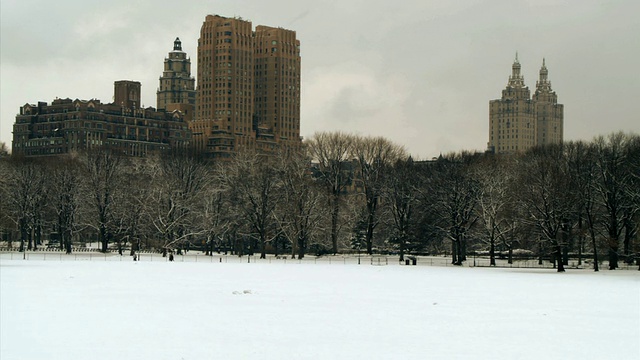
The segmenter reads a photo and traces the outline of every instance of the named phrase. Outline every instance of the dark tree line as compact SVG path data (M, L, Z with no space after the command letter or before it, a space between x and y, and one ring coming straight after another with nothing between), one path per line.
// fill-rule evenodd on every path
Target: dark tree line
M196 248L211 254L217 251L241 255L259 253L262 258L268 253L297 257L355 251L398 254L402 261L407 254L448 254L456 266L466 262L468 253L487 254L495 266L497 256L504 255L510 263L515 255L526 255L553 262L561 272L573 256L581 264L589 258L597 272L600 261L607 261L610 269L618 268L620 261L633 262L639 258L638 228L640 221L640 137L620 132L588 142L574 142L540 147L514 155L466 153L447 154L428 161L417 161L408 156L403 148L385 139L339 133L318 133L304 143L301 150L271 156L249 151L239 152L232 160L216 163L195 152L182 149L144 158L123 157L100 148L82 154L38 159L6 156L0 158L0 225L4 242L23 250L35 249L49 241L67 252L90 241L98 243L101 251L130 249L132 254L143 249L179 253Z

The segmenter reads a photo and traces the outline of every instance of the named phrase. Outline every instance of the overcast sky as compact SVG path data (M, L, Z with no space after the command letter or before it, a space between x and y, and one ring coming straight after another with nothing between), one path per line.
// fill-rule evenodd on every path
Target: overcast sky
M396 1L382 0L191 0L175 1L141 0L60 0L1 0L1 62L0 140L10 144L15 117L21 105L60 98L112 100L114 80L134 80L142 82L142 104L156 107L156 93L165 58L179 36L184 50L192 58L192 76L196 73L198 32L206 15L240 16L256 25L277 26L295 30L301 43L302 73L301 135L309 138L316 131L339 131L386 137L406 147L415 156L423 159L458 150L485 150L488 138L488 101L502 96L517 51L526 85L533 91L544 56L553 88L565 109L565 140L588 139L615 131L640 132L640 1L552 0L437 1L425 0Z

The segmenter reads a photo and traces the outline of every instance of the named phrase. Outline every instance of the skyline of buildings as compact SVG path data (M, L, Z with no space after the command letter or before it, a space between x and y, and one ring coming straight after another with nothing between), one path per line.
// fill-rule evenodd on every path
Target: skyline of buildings
M31 156L67 153L96 145L113 146L129 155L144 156L151 150L161 150L165 147L145 144L156 140L160 143L183 147L189 146L213 159L226 159L239 150L245 148L273 154L280 149L287 151L299 149L301 145L300 126L300 44L295 31L261 25L253 29L251 22L238 17L230 18L214 15L206 15L198 42L198 81L191 76L191 60L182 49L182 41L176 37L172 50L165 59L156 94L157 100L156 108L140 109L141 82L122 80L115 82L113 104L103 104L97 99L87 100L56 99L50 105L41 101L37 106L28 104L21 109L14 125L13 149L16 153ZM128 117L147 117L166 121L183 123L187 131L175 133L161 130L159 139L149 135L154 131L129 127L121 129L115 124L121 123L133 125L140 123ZM121 137L137 145L126 147L107 139L120 139ZM91 104L89 111L97 111L102 115L94 116L81 111L85 103ZM168 123L153 123L155 127L172 128ZM49 125L36 125L45 120ZM85 129L101 129L94 133ZM158 114L167 114L163 120Z
M163 72L159 78L156 109L147 108L148 113L152 111L179 114L179 119L187 124L190 134L185 134L179 142L161 138L161 142L189 146L213 159L225 159L244 147L264 153L274 153L279 149L294 150L300 148L302 140L300 133L300 81L301 71L300 42L292 30L259 25L254 29L251 22L238 17L229 18L217 15L207 15L202 25L197 50L198 78L191 77L191 60L182 49L181 40L176 37L172 50L164 60ZM544 58L533 97L524 82L517 54L507 86L502 92L502 99L490 100L490 114L488 152L509 153L523 151L534 146L563 142L563 105L557 103L557 94L552 90ZM38 131L42 126L25 127L25 115L40 111L57 111L55 106L64 103L57 98L50 106L43 102L36 106L27 104L18 116L24 116L14 126L14 148L23 153L37 154L41 151L25 151L28 146L43 143L26 139L47 137L51 133ZM134 81L123 80L115 82L113 105L122 107L121 115L136 114L140 106L141 83ZM128 129L126 135L128 139L143 142L149 139L145 131L132 135ZM105 143L104 138L113 135L107 132L114 127L104 124L105 134L99 143ZM148 152L129 150L129 154L145 154ZM64 138L67 149L76 149ZM38 122L38 117L32 116L30 122ZM90 144L87 138L79 144ZM110 108L107 113L114 114L114 110ZM50 150L58 153L64 149ZM65 135L59 132L53 135Z

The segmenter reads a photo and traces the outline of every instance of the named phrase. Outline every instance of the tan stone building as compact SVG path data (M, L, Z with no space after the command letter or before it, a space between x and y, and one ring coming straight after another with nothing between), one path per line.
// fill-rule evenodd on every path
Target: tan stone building
M173 51L169 52L168 56L164 62L164 70L162 75L159 80L159 87L157 91L157 109L171 112L175 110L179 110L183 113L185 120L189 121L194 118L194 112L196 96L195 85L195 80L191 75L191 62L182 48L180 39L176 38L174 42Z
M548 79L548 72L544 59L535 93L531 99L530 89L524 84L524 78L521 73L521 67L516 54L516 59L512 66L512 73L500 99L490 101L489 112L490 117L488 150L497 153L511 153L523 151L535 146L563 142L563 104L557 104L557 94L551 90L551 85Z
M189 124L194 134L194 145L214 159L228 158L239 149L246 148L269 152L273 152L280 148L298 148L301 143L299 132L300 116L300 65L299 42L294 31L258 25L254 33L251 21L240 18L228 18L216 15L208 15L203 23L198 44L198 66L195 120Z
M551 88L551 84L548 78L548 72L545 62L543 58L543 64L540 70L539 79L536 84L536 90L532 98L535 105L535 111L537 122L537 145L543 145L563 142L563 121L564 109L563 105L557 103L557 94Z

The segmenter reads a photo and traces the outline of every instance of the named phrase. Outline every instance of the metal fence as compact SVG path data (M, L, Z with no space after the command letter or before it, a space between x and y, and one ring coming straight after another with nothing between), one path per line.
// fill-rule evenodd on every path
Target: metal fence
M355 255L315 256L307 256L302 259L295 259L288 256L279 256L267 255L266 259L261 259L257 256L242 256L215 254L211 256L200 252L191 252L185 255L173 255L173 261L178 262L207 263L224 263L313 264L344 265L368 265L383 266L392 265L413 266L399 261L399 256L359 256ZM68 254L58 251L28 251L24 252L10 251L0 252L0 260L67 261L133 261L133 257L116 253L84 252L79 252ZM528 268L553 269L553 264L547 260L540 265L537 260L516 260L510 265L506 259L496 259L496 267L503 268ZM416 257L416 266L429 266L452 267L451 257L437 256ZM158 253L136 253L137 261L150 262L169 262L169 256L164 257ZM462 267L491 267L489 257L468 257ZM593 269L592 263L583 261L581 265L573 260L564 266L568 269ZM638 266L620 262L620 269L627 270L638 270ZM601 268L606 269L608 264L602 263Z

